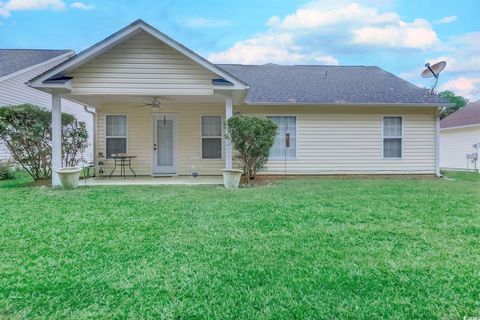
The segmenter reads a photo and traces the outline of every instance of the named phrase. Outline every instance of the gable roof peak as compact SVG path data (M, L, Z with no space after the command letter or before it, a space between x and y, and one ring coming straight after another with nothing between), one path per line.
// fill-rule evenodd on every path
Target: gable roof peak
M28 82L34 87L43 87L44 82L67 71L71 70L89 61L104 52L121 43L139 29L141 29L192 60L212 72L232 83L235 90L244 90L248 88L248 85L231 74L202 57L190 49L181 44L147 23L141 19L137 19L132 23L109 36L103 40L95 44L57 66L36 77Z

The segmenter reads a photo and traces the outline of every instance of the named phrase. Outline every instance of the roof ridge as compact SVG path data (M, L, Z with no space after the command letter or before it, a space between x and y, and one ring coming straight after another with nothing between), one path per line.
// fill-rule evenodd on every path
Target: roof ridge
M19 48L0 48L1 51L5 50L14 51L68 51L74 51L71 49L41 49L29 48L25 49Z
M306 66L311 67L340 67L338 68L347 67L355 67L376 68L381 68L377 66L369 65L330 65L308 64L297 64L289 65L272 63L260 64L248 64L228 63L217 63L216 65L238 66L256 66L260 67L265 66L269 66L290 67L302 67Z

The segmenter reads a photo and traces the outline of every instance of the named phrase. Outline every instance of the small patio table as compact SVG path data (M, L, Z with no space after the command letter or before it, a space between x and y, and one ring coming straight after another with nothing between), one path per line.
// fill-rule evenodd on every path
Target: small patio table
M136 158L137 156L130 155L121 153L123 154L112 154L112 159L114 159L114 168L110 174L109 177L111 178L113 174L117 168L117 164L119 166L120 170L120 174L119 176L124 178L125 180L126 174L126 168L127 166L134 175L134 177L136 177L136 173L134 171L131 166L131 160L132 158Z

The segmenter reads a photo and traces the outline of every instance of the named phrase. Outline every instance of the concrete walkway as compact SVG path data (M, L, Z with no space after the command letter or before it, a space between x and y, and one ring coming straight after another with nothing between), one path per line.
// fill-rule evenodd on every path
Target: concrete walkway
M114 177L110 178L106 177L96 177L87 179L87 186L104 186L113 185L117 186L124 185L223 185L223 176L200 176L195 178L190 176L159 177L143 176L138 176L136 177L126 177L125 179L120 177ZM85 186L84 181L80 181L78 186Z

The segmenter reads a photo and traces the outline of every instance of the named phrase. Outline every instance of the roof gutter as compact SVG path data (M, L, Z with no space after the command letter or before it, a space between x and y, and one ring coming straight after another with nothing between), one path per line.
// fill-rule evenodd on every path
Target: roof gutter
M476 127L480 127L480 123L476 123L478 124L473 124L457 126L449 127L440 128L441 131L452 130L456 129L460 129Z
M247 102L246 100L245 105L250 106L323 106L327 107L332 106L353 106L351 107L359 106L366 107L370 106L379 107L431 107L444 108L453 104L447 103L329 103L307 102Z

